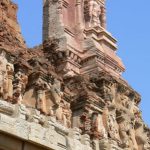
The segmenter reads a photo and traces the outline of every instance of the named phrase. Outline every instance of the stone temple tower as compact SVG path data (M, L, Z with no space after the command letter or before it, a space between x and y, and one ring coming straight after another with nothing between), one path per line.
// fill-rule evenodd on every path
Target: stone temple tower
M75 74L89 74L97 72L104 70L116 76L120 76L123 71L125 70L123 65L120 59L116 54L117 47L116 41L112 36L106 29L106 15L105 0L48 0L44 0L43 3L43 41L49 38L61 38L60 42L61 50L68 53L67 57L61 65L59 69L64 71L67 75L71 72Z
M21 34L16 15L17 7L11 0L0 0L0 150L150 150L150 130L143 121L139 107L141 99L140 95L124 80L121 74L126 70L121 60L116 54L117 48L116 41L107 30L105 0L43 0L43 40L42 44L33 48L27 48Z

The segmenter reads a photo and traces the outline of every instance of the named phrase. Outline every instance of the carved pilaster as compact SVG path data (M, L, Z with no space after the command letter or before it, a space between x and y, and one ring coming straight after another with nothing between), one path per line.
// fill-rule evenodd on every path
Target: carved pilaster
M106 9L103 5L101 8L101 16L100 14L101 25L105 30L106 28Z

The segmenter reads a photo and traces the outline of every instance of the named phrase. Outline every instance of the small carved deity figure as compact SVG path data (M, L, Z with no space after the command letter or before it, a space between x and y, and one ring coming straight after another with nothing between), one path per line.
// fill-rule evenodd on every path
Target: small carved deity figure
M3 99L4 93L4 84L6 83L4 83L6 79L6 68L7 60L5 55L7 54L3 51L1 51L0 54L0 97L2 97Z
M89 23L89 27L95 27L100 26L100 15L101 11L100 13L100 7L96 0L90 0L89 3L89 15L90 19Z
M28 82L28 76L23 73L20 71L19 71L15 74L15 78L14 91L14 102L17 103L15 102L20 103L21 103L23 99L23 93L25 92L26 86Z
M107 121L108 135L111 139L116 140L117 140L118 143L120 141L119 132L118 125L116 119L116 110L115 109L113 110L108 112Z
M47 114L46 113L46 109L45 94L46 84L44 82L40 77L36 82L35 86L36 84L37 98L37 109L41 111L41 113Z
M128 148L129 146L129 136L128 135L130 127L129 128L129 123L126 119L128 118L124 119L126 118L122 118L122 121L119 122L119 129L120 135L122 142L122 146Z
M121 100L122 106L128 109L130 106L129 93L129 91L127 91L123 94L122 95Z
M64 102L65 101L61 100L57 108L56 109L55 113L56 115L56 119L62 123L63 121L63 112Z
M72 113L70 109L70 105L71 104L67 103L64 105L63 112L63 116L62 120L63 118L63 123L66 127L70 128L71 126L71 119Z
M53 100L53 101L56 105L60 105L59 104L62 98L63 94L63 92L61 92L61 82L59 80L55 79L54 80L54 81L52 85L49 86L52 86L48 88L50 88L50 90Z
M114 83L107 83L105 84L103 90L104 88L104 98L106 101L114 104L115 103L116 93L116 84Z
M3 96L5 100L10 101L12 101L13 95L13 83L12 85L13 79L14 68L13 64L7 63L6 68L6 73L4 77L4 84L3 88L4 92L3 94L5 94Z

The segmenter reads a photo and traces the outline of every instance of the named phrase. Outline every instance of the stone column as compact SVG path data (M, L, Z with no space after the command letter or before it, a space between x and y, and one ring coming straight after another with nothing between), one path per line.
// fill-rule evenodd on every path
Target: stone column
M82 7L81 0L76 0L76 23L78 28L81 29L83 28L83 22L82 17L83 19L82 12L83 14L82 10Z
M105 30L106 28L106 10L104 6L102 6L101 8L101 12L100 19L101 25Z

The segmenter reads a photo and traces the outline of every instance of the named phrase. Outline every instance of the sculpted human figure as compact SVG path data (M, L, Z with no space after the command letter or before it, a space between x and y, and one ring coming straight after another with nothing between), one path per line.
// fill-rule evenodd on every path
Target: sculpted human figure
M4 77L4 87L3 85L4 95L3 94L4 99L6 99L8 101L12 101L13 95L13 83L12 85L13 79L14 68L13 64L7 63L6 68L6 73Z
M122 142L122 146L128 148L129 146L129 137L127 133L128 133L130 128L129 124L127 120L128 119L123 117L119 123L119 129L120 135Z
M23 99L23 93L25 92L26 86L28 82L28 76L20 71L19 71L15 74L15 78L14 93L14 102L17 103L15 102L20 103L21 103Z
M105 83L107 84L103 87L104 89L104 95L105 99L107 102L108 103L109 102L113 104L115 103L116 95L116 84L114 83Z
M41 111L41 113L47 114L46 113L46 108L45 95L45 91L46 85L42 79L40 78L36 81L36 85L35 83L36 87L37 95L37 109Z
M122 106L128 109L130 108L130 102L129 95L129 91L128 90L122 94L121 98L121 102Z
M96 0L90 0L89 3L89 17L90 15L89 27L95 27L100 26L100 15L101 11L100 13L100 7Z
M59 80L55 79L54 80L54 81L50 88L50 90L52 97L53 101L56 105L60 105L59 104L62 98L63 94L63 92L61 92L61 82Z
M71 119L72 113L70 109L70 105L71 104L67 103L64 105L63 112L63 116L62 120L63 118L63 123L66 127L70 128L71 126Z
M64 102L61 100L58 106L58 108L57 106L55 113L56 111L55 115L56 113L56 119L62 123L63 123L63 112Z
M107 121L107 127L108 137L109 137L114 140L118 142L120 142L119 129L116 119L116 110L117 109L113 108L109 110L108 108L108 111L106 107L105 109L109 112L107 112L107 119L106 117Z
M5 83L3 82L6 82L6 68L7 60L5 55L7 54L3 51L1 51L0 54L0 97L4 98L3 97L4 93L4 87Z

